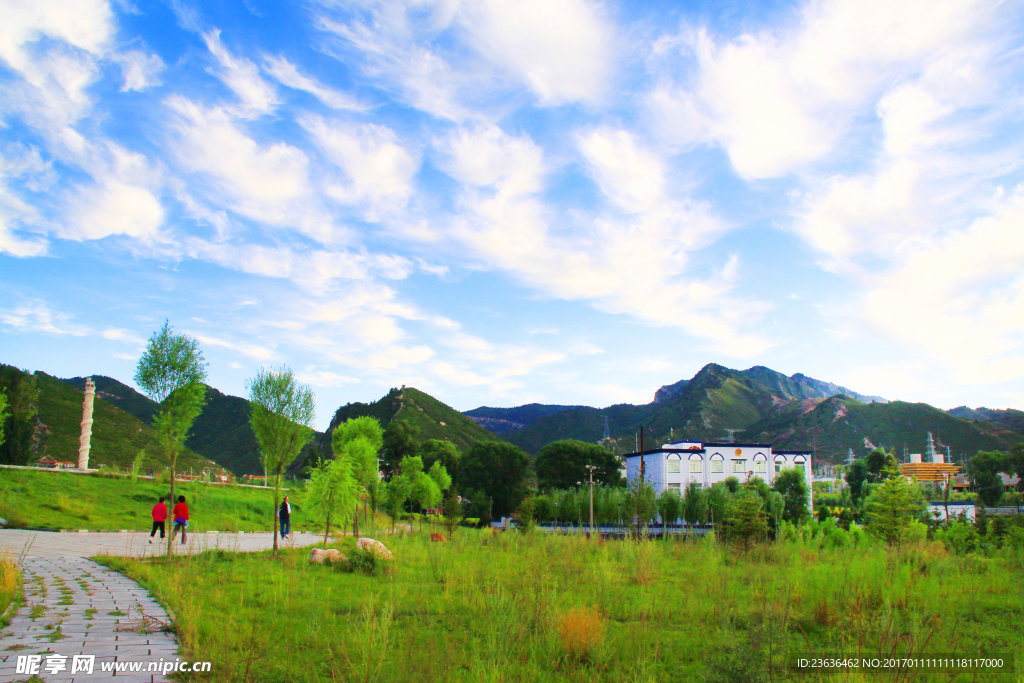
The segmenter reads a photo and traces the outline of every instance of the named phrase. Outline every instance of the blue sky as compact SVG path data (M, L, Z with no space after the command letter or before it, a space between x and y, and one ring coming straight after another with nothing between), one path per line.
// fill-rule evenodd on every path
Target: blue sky
M375 400L393 386L414 385L463 411L480 405L646 403L659 386L689 377L707 362L802 373L889 398L954 405L1024 408L1024 74L1022 3L979 0L823 0L805 3L603 3L578 0L219 2L100 0L1 0L0 47L0 361L64 376L105 373L128 382L145 341L164 321L201 341L214 387L239 395L259 367L288 365L316 390L320 428L340 403Z

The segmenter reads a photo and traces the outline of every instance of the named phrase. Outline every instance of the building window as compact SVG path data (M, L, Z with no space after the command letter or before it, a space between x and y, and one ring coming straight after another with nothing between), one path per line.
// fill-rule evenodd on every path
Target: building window
M755 472L760 473L766 473L766 461L760 460L755 462Z
M775 462L775 473L778 474L781 472L783 463L779 462Z
M700 473L702 470L702 461L698 460L691 460L689 463L689 471L692 473Z
M711 463L711 473L723 473L723 460L713 460Z
M741 473L746 471L746 460L733 460L733 473Z
M677 492L681 490L681 483L675 482L677 483L669 483L668 485L668 489L677 491Z
M681 465L679 460L668 460L667 463L667 473L680 473L681 469Z

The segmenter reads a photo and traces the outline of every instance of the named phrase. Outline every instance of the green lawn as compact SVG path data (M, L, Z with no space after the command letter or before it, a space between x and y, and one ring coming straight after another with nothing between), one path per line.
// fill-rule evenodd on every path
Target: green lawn
M151 508L160 496L169 496L169 483L161 484L145 479L133 482L129 479L58 472L0 469L0 515L13 525L25 528L116 530L151 530ZM273 494L269 489L176 482L175 495L185 495L190 509L190 531L271 531L273 523ZM312 530L312 524L302 508L302 490L293 489L286 492L292 504L292 526L294 530Z
M185 658L213 662L213 673L194 680L239 681L351 681L409 683L420 681L579 681L640 682L811 680L862 681L950 681L949 673L902 676L858 673L805 679L785 670L787 654L837 652L874 655L911 650L939 653L1012 653L1018 660L1015 672L979 678L986 681L1024 681L1024 563L1020 555L952 557L938 543L920 543L896 553L863 536L858 546L825 549L806 541L788 541L743 555L710 540L695 542L589 542L584 539L460 529L450 544L431 543L426 534L379 536L396 554L391 572L375 577L308 563L308 550L285 550L278 554L214 552L147 563L114 557L100 560L142 582L173 611ZM352 538L335 547L351 553Z

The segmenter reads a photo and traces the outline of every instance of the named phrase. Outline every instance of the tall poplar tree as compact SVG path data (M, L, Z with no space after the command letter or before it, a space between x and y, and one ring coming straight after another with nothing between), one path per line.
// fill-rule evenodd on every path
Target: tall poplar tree
M266 471L274 476L273 498L274 502L274 553L278 548L278 509L283 471L300 453L314 433L312 426L315 416L315 405L312 390L296 380L292 371L285 366L278 370L260 369L255 377L247 382L252 411L250 421L263 455Z
M149 397L162 404L153 424L169 464L171 475L171 486L170 497L172 510L175 503L174 491L176 462L192 424L201 411L205 401L206 364L196 339L180 334L175 334L166 319L163 328L152 335L143 354L139 359L134 380ZM168 533L168 556L173 552L172 540L174 535Z

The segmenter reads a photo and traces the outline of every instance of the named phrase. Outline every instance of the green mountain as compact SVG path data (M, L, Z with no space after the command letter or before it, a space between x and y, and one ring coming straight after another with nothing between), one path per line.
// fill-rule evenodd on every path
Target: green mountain
M147 454L142 463L141 470L159 470L165 466L155 432L150 426L100 395L94 402L90 458L90 468L103 464L110 468L129 468L140 449L145 449ZM41 434L38 455L51 457L57 460L77 463L83 406L83 391L41 371L34 372L39 388L38 418ZM178 464L179 472L193 468L196 472L211 467L217 468L217 464L187 448L179 457Z
M263 472L258 445L249 421L250 405L246 399L227 395L207 385L206 404L190 430L186 445L194 451L217 463L238 476ZM120 407L150 425L159 409L159 404L127 385L107 376L92 376L98 396ZM83 391L86 377L77 377L62 380Z
M893 448L902 459L903 453L924 453L927 432L932 432L938 451L945 451L948 445L951 459L957 462L982 450L1004 450L1024 439L1024 435L1006 429L995 423L963 419L927 404L896 401L884 404L876 403L866 404L847 396L839 395L823 400L806 401L750 426L747 431L757 440L771 442L780 448L815 449L817 459L844 463L850 448L857 457L876 447Z
M482 440L497 440L497 436L461 413L423 392L411 387L392 388L387 395L372 403L350 403L337 409L326 433L318 441L317 445L321 452L330 453L330 436L336 426L350 418L368 416L376 417L385 429L394 420L406 422L418 429L418 438L420 442L432 439L445 439L452 442L464 453L475 443Z
M511 408L480 407L463 413L479 425L500 436L505 436L528 426L538 419L549 415L584 406L574 406L552 405L534 403Z
M603 436L604 416L609 418L612 449L619 454L637 450L640 426L645 432L645 448L674 440L716 441L726 436L726 430L739 430L734 437L741 442L771 442L782 448L817 449L819 459L841 462L851 447L856 455L862 455L869 444L923 452L926 432L931 430L942 447L949 445L952 453L973 453L980 449L1006 448L1024 437L993 423L967 421L925 404L889 403L877 397L857 395L875 402L861 401L840 391L845 388L800 374L787 376L759 365L741 372L710 363L692 378L661 388L650 405L621 404L604 408L571 408L540 417L524 428L509 433L506 439L534 454L551 441L568 438L597 442Z
M966 419L991 422L1011 431L1024 434L1024 411L1012 409L991 409L983 407L972 409L962 406L947 411L952 415Z

